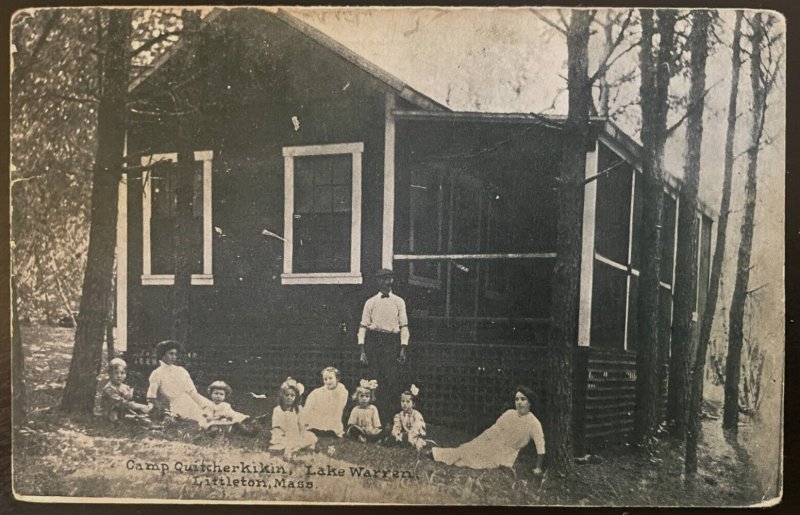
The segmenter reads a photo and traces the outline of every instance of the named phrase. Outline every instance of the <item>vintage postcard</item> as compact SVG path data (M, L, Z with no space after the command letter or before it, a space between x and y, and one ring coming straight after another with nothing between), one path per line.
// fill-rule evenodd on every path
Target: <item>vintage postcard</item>
M191 502L638 506L753 506L779 503L783 490L785 45L786 21L777 11L671 9L166 7L41 8L16 11L11 21L11 236L13 299L13 489L17 499L32 502Z

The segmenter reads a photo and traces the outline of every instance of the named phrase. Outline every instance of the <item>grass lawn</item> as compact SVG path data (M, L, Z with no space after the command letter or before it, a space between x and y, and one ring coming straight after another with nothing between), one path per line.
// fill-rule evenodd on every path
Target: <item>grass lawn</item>
M28 407L27 420L14 431L13 449L14 485L17 495L176 499L290 501L380 503L544 505L749 505L763 500L751 473L746 453L723 438L718 420L705 420L700 450L700 474L687 485L682 475L682 446L670 439L661 440L650 455L642 456L623 446L605 449L592 464L577 465L569 478L547 473L540 482L530 474L534 457L528 448L522 452L513 470L477 471L443 465L409 450L322 437L318 452L299 454L291 463L266 450L269 439L268 423L256 436L235 435L211 436L179 423L158 431L101 424L90 418L68 418L57 410L67 373L74 334L74 330L34 325L23 329ZM430 436L442 445L457 445L475 436L443 427L430 427ZM250 414L270 413L274 402L246 400L241 395L232 399L233 408Z

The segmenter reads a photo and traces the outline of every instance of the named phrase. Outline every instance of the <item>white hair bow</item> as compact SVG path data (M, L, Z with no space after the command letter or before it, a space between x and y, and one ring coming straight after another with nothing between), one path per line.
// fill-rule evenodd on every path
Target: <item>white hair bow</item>
M301 383L290 377L287 377L286 381L281 385L281 388L290 387L294 388L298 391L299 395L303 395L304 391L304 385Z
M375 390L378 386L378 382L374 379L371 380L361 379L359 385L360 387L365 388L372 390Z
M419 394L419 389L416 385L412 384L409 389L410 393L415 397Z

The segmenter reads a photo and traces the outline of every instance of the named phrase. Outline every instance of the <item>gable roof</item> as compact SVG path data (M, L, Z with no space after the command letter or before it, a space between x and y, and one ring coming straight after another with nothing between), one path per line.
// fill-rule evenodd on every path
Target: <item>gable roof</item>
M377 80L398 94L401 98L422 109L434 111L451 111L448 107L423 94L395 76L386 71L300 19L282 9L275 12L263 11L267 15L272 16L303 35L352 64ZM184 39L180 39L155 60L151 68L133 81L129 87L129 92L133 92L143 84L165 64L175 56L184 50L186 45ZM214 8L203 20L205 25L216 23L228 9Z

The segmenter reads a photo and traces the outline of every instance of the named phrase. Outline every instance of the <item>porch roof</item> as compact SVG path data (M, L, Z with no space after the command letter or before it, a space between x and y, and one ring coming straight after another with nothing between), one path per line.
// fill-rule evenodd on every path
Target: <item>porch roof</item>
M392 113L397 120L426 121L436 120L457 123L511 123L532 124L556 130L560 130L567 116L562 115L545 115L534 113L505 113L453 111L442 112L423 111L396 110ZM592 116L589 121L598 131L598 137L640 171L643 147L610 120L604 117ZM698 207L699 211L713 220L717 218L718 212L702 199L698 198ZM668 188L675 193L680 190L682 181L668 170L665 177Z

